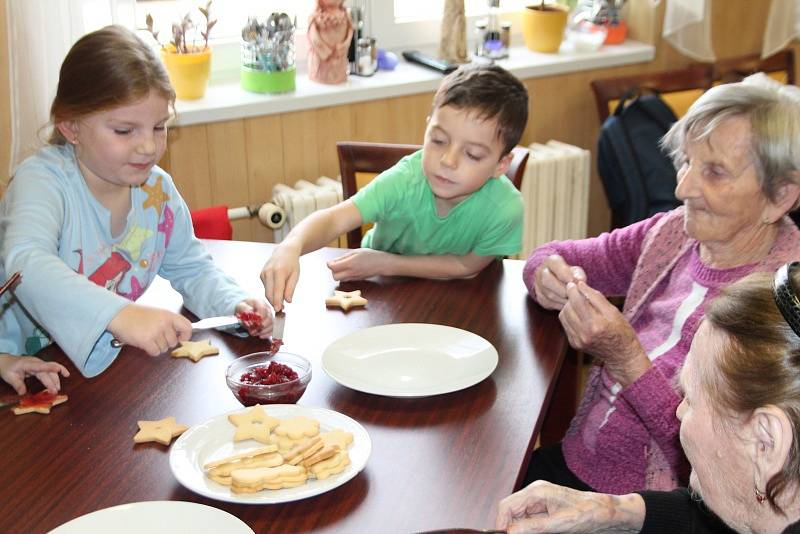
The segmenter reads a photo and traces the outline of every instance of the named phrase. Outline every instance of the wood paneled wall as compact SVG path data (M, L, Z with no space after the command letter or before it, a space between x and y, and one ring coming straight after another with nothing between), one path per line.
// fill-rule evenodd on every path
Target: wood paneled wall
M334 177L338 176L338 163L335 146L337 140L377 140L402 143L421 143L432 94L418 94L404 97L199 125L174 128L169 132L169 149L161 163L172 175L191 209L224 203L230 207L259 204L270 199L273 186L278 183L292 184L301 178L312 181L323 175ZM233 222L235 239L272 241L272 232L253 219Z
M174 177L192 210L223 203L232 206L259 204L270 198L273 185L280 182L291 184L300 179L315 179L321 175L335 177L338 173L335 145L336 140L352 140L421 143L432 92L367 102L177 128L170 130L169 147L162 164ZM692 62L659 38L665 2L654 8L650 0L629 0L627 15L632 38L656 45L656 58L650 63L524 80L531 96L530 120L521 144L558 139L594 151L599 125L589 85L591 79L682 67ZM711 0L713 47L720 59L759 52L770 0ZM7 169L10 130L9 94L7 75L7 51L3 42L0 52L0 169ZM594 236L608 228L610 217L601 184L594 171L590 189L589 232ZM235 239L272 241L272 233L254 220L234 222ZM0 28L5 29L5 0L0 0Z
M0 0L0 194L4 190L10 161L11 127L11 112L9 72L9 57L7 45L7 0Z

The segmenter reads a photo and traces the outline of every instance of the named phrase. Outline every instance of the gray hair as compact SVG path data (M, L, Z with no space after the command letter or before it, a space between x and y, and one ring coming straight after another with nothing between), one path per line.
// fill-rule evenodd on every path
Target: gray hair
M720 124L733 117L743 117L749 119L751 130L751 153L761 189L766 198L774 202L779 188L788 183L800 183L800 88L782 84L760 72L745 78L742 82L718 85L705 92L671 128L661 141L662 146L670 153L676 166L680 167L686 141L701 141L707 139ZM800 207L800 198L792 208Z

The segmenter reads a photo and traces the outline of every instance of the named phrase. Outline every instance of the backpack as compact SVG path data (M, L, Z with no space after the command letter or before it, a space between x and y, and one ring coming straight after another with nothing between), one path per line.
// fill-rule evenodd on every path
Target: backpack
M658 212L671 210L681 204L674 196L676 185L676 172L672 160L660 147L659 141L677 119L674 113L658 94L642 94L637 90L632 90L622 97L613 114L603 123L598 142L598 169L612 213L613 227L622 227L647 218Z

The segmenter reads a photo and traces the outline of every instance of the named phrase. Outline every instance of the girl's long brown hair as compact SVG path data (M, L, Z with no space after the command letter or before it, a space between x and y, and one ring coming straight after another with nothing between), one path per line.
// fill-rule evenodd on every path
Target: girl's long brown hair
M147 45L131 31L121 26L112 25L90 33L81 38L71 47L61 66L57 92L51 107L50 118L53 125L65 121L77 120L95 113L136 102L146 97L152 89L165 97L173 105L175 94L163 65L152 48ZM63 144L67 142L57 128L54 128L48 142L52 144Z

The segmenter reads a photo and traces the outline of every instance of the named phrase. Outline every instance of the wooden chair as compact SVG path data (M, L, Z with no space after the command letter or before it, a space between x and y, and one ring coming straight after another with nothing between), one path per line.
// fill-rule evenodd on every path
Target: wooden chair
M377 174L389 168L395 164L403 157L422 149L421 145L376 143L344 141L337 143L337 148L343 192L343 199L349 198L373 178ZM525 168L529 155L529 149L517 145L512 151L513 159L506 174L516 188L520 188ZM347 242L348 248L359 248L364 228L360 228L347 233Z
M779 52L763 60L759 55L753 55L720 60L712 64L712 76L715 82L727 83L739 81L745 77L756 72L763 72L783 83L793 85L795 84L795 70L794 53L792 49Z
M763 72L784 83L795 84L794 55L793 50L785 50L762 60L758 54L720 60L714 63L703 63L680 69L620 77L595 80L590 82L594 95L601 124L608 118L620 99L630 91L636 89L649 90L659 92L678 117L682 116L691 104L706 90L718 83L726 83L738 81L755 72Z
M590 84L595 97L596 105L601 124L607 119L616 107L620 99L631 91L641 90L658 92L673 110L677 116L681 116L696 98L713 85L713 75L711 66L703 64L681 69L621 77L592 80Z

